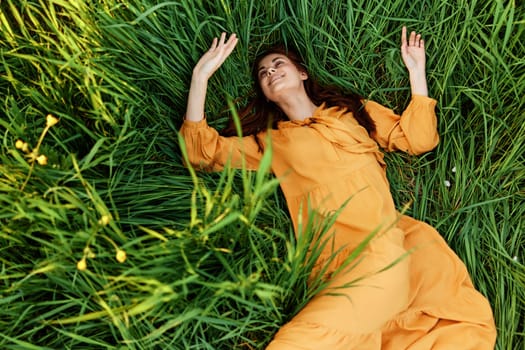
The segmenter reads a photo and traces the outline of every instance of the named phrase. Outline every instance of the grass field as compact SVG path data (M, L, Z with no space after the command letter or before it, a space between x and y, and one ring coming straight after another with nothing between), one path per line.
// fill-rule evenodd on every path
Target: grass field
M478 289L491 301L498 328L497 349L525 350L525 8L519 1L477 0L368 1L282 0L169 0L0 0L0 349L261 349L312 294L304 287L311 261L306 258L305 241L295 242L284 201L277 182L262 169L258 173L226 171L221 174L193 174L184 167L177 132L182 120L193 65L220 31L236 32L241 40L231 57L211 80L207 106L209 123L220 128L228 117L228 102L251 92L250 63L257 51L270 41L281 40L296 45L307 60L312 74L322 81L349 88L400 112L410 99L408 77L398 52L401 25L422 32L427 44L427 66L430 94L437 99L441 142L435 151L420 157L388 153L389 176L397 206L412 203L407 213L436 227L465 262Z

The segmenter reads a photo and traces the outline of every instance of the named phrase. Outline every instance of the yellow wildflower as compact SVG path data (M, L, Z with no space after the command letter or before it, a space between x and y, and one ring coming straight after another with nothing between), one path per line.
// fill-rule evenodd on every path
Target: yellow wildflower
M46 117L46 125L47 127L51 127L56 124L58 123L59 119L50 114L49 113Z
M124 263L126 260L127 256L125 251L121 249L117 249L116 256L116 260L120 263Z
M95 258L96 256L96 254L92 251L90 247L85 247L84 250L84 256L87 256L89 258Z
M37 163L41 165L46 165L47 163L47 157L44 155L39 155L36 159Z
M100 225L104 226L108 225L111 220L111 216L110 214L106 214L101 217L98 222Z
M85 271L87 269L87 265L86 258L84 257L79 261L78 261L77 265L77 269L80 271Z
M22 150L22 151L27 153L29 149L29 147L27 143L19 139L15 142L15 147L18 149Z

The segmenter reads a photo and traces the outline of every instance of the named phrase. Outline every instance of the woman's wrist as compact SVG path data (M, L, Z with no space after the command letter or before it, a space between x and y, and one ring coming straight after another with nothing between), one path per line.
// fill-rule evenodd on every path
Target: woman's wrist
M206 75L203 74L199 71L194 70L192 75L191 82L192 85L200 85L207 84L209 79Z
M414 72L409 72L410 83L411 89L411 94L413 95L417 95L428 96L428 89L427 84L426 73L423 71L412 71Z
M190 86L186 115L186 120L194 121L196 122L202 120L204 117L205 100L208 82L208 80L198 75L193 74Z

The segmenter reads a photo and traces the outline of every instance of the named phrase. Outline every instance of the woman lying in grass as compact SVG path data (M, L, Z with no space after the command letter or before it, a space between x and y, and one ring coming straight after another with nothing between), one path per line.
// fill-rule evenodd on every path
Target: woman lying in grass
M396 211L385 172L385 164L379 147L389 151L400 150L414 155L429 151L438 143L437 124L434 110L436 101L428 97L425 69L425 47L420 35L413 32L408 36L403 27L401 50L403 60L409 72L412 100L401 116L373 101L365 101L356 94L344 94L331 87L322 87L313 80L296 52L279 47L273 47L257 58L253 69L257 95L240 114L243 132L243 138L234 135L234 128L230 125L223 136L207 125L204 115L205 98L208 80L230 54L239 40L234 36L216 38L194 68L185 120L181 129L192 165L200 169L219 170L226 165L240 167L243 161L249 169L256 169L264 151L271 142L273 172L279 179L298 236L298 218L305 215L309 203L320 216L337 210L351 197L338 216L313 274L323 269L324 278L328 279L328 287L316 296L288 323L281 328L269 345L268 349L475 349L493 349L496 335L491 309L486 299L475 290L464 265L432 227ZM379 233L371 240L362 254L362 261L353 268L335 272L359 243L379 227ZM412 248L412 253L389 269L379 272ZM348 289L343 287L363 275L370 275Z

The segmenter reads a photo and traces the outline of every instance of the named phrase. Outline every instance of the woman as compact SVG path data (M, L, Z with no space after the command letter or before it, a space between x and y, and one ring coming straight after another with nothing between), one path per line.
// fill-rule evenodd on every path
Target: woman
M496 333L490 307L486 299L474 289L464 265L431 226L396 212L385 173L385 166L379 146L389 151L400 150L413 154L419 154L433 149L438 142L437 125L434 109L436 101L428 97L425 67L424 41L414 31L408 35L403 26L401 52L410 76L411 102L401 116L373 101L364 101L357 96L338 93L332 87L324 90L313 80L295 52L274 48L258 58L254 68L258 95L240 114L245 137L221 136L204 120L204 105L208 80L230 54L238 42L234 33L227 41L225 33L214 39L211 47L196 64L192 77L185 120L180 131L185 140L191 165L201 169L220 170L226 165L256 169L264 148L272 147L272 170L279 179L298 236L298 218L307 214L304 209L309 204L320 215L335 211L345 204L331 230L330 240L317 262L315 273L323 268L324 277L329 278L328 288L314 297L292 320L281 328L267 349L493 349ZM379 232L368 244L360 263L351 269L338 270L355 247L368 235L378 228ZM410 254L389 269L381 270L410 250ZM364 275L368 276L349 289L344 286ZM336 252L336 259L329 259Z

